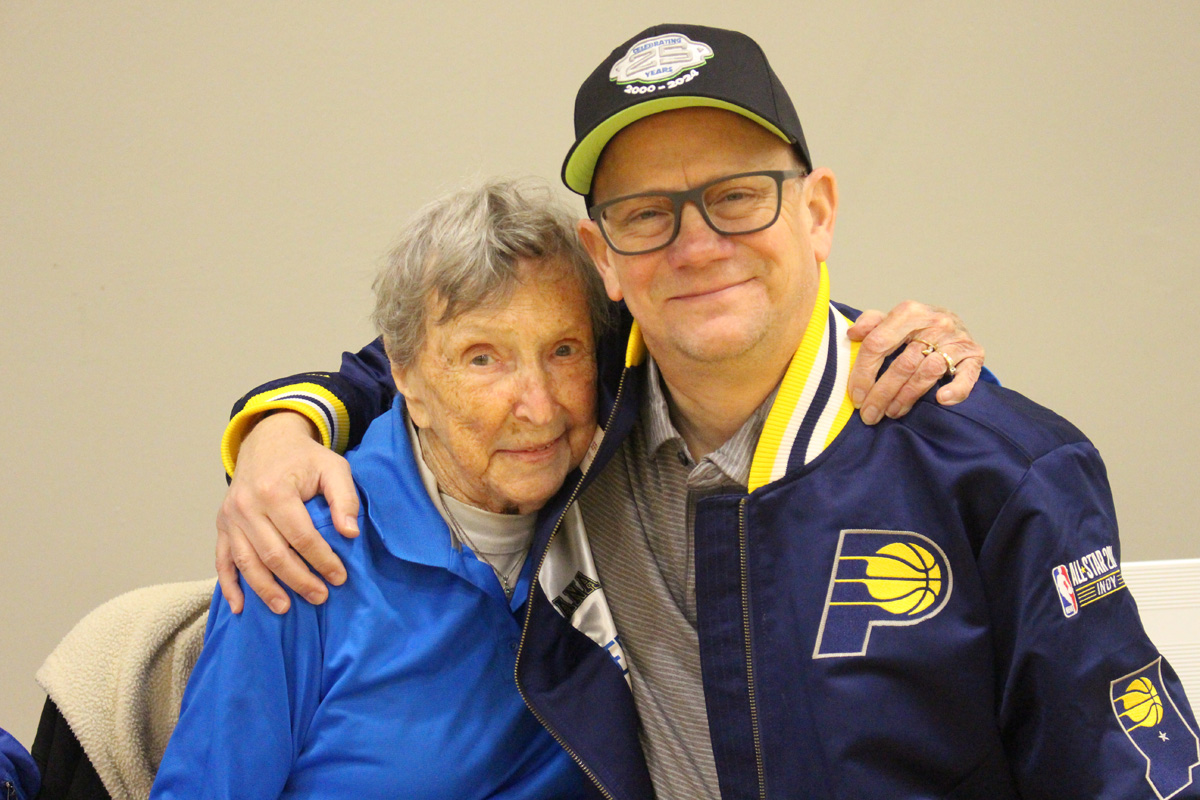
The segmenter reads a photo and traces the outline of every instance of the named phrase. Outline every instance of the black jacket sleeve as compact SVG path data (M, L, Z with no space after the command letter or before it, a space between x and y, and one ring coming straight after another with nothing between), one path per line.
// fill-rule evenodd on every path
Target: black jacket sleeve
M227 474L232 475L241 441L251 425L265 412L276 410L291 410L303 414L317 427L323 443L338 452L343 452L358 443L371 421L389 408L395 393L390 367L381 339L377 339L356 353L344 353L340 369L336 373L317 372L303 373L268 382L252 390L234 405L229 423L222 438L222 458Z

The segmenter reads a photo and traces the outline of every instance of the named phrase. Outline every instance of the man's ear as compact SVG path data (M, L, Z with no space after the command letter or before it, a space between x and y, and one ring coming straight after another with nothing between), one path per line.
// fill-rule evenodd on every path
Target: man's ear
M590 219L580 219L577 225L577 233L580 240L602 278L609 298L614 301L620 301L623 297L614 267L611 261L612 252L605 241L597 223Z
M429 427L429 413L421 390L422 384L416 377L414 370L410 367L400 367L393 363L391 369L393 380L400 394L404 396L406 409L415 426L419 428Z
M837 210L838 194L836 179L832 171L822 166L813 171L805 181L804 197L811 222L810 237L817 263L827 261L831 249Z

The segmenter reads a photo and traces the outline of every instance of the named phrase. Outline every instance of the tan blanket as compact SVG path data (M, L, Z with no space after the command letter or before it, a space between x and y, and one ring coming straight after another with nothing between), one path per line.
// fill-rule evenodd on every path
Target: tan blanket
M38 670L36 678L61 711L114 800L143 800L147 798L168 740L178 719L183 690L200 652L214 581L210 580L159 585L130 591L95 609L71 630Z

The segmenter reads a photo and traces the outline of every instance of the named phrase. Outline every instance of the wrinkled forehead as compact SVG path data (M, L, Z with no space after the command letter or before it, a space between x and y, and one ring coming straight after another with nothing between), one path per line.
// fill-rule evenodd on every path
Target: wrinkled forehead
M503 320L503 324L515 324L549 315L564 319L588 321L590 312L585 278L562 254L543 257L518 257L510 270L485 271L474 280L435 285L427 297L427 329L490 325L496 320Z

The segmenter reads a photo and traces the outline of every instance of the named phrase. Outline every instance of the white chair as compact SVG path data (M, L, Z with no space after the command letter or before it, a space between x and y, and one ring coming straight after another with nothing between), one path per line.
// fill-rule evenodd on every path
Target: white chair
M1181 559L1122 563L1122 572L1126 585L1138 604L1142 621L1148 634L1179 676L1194 710L1200 709L1200 559Z

